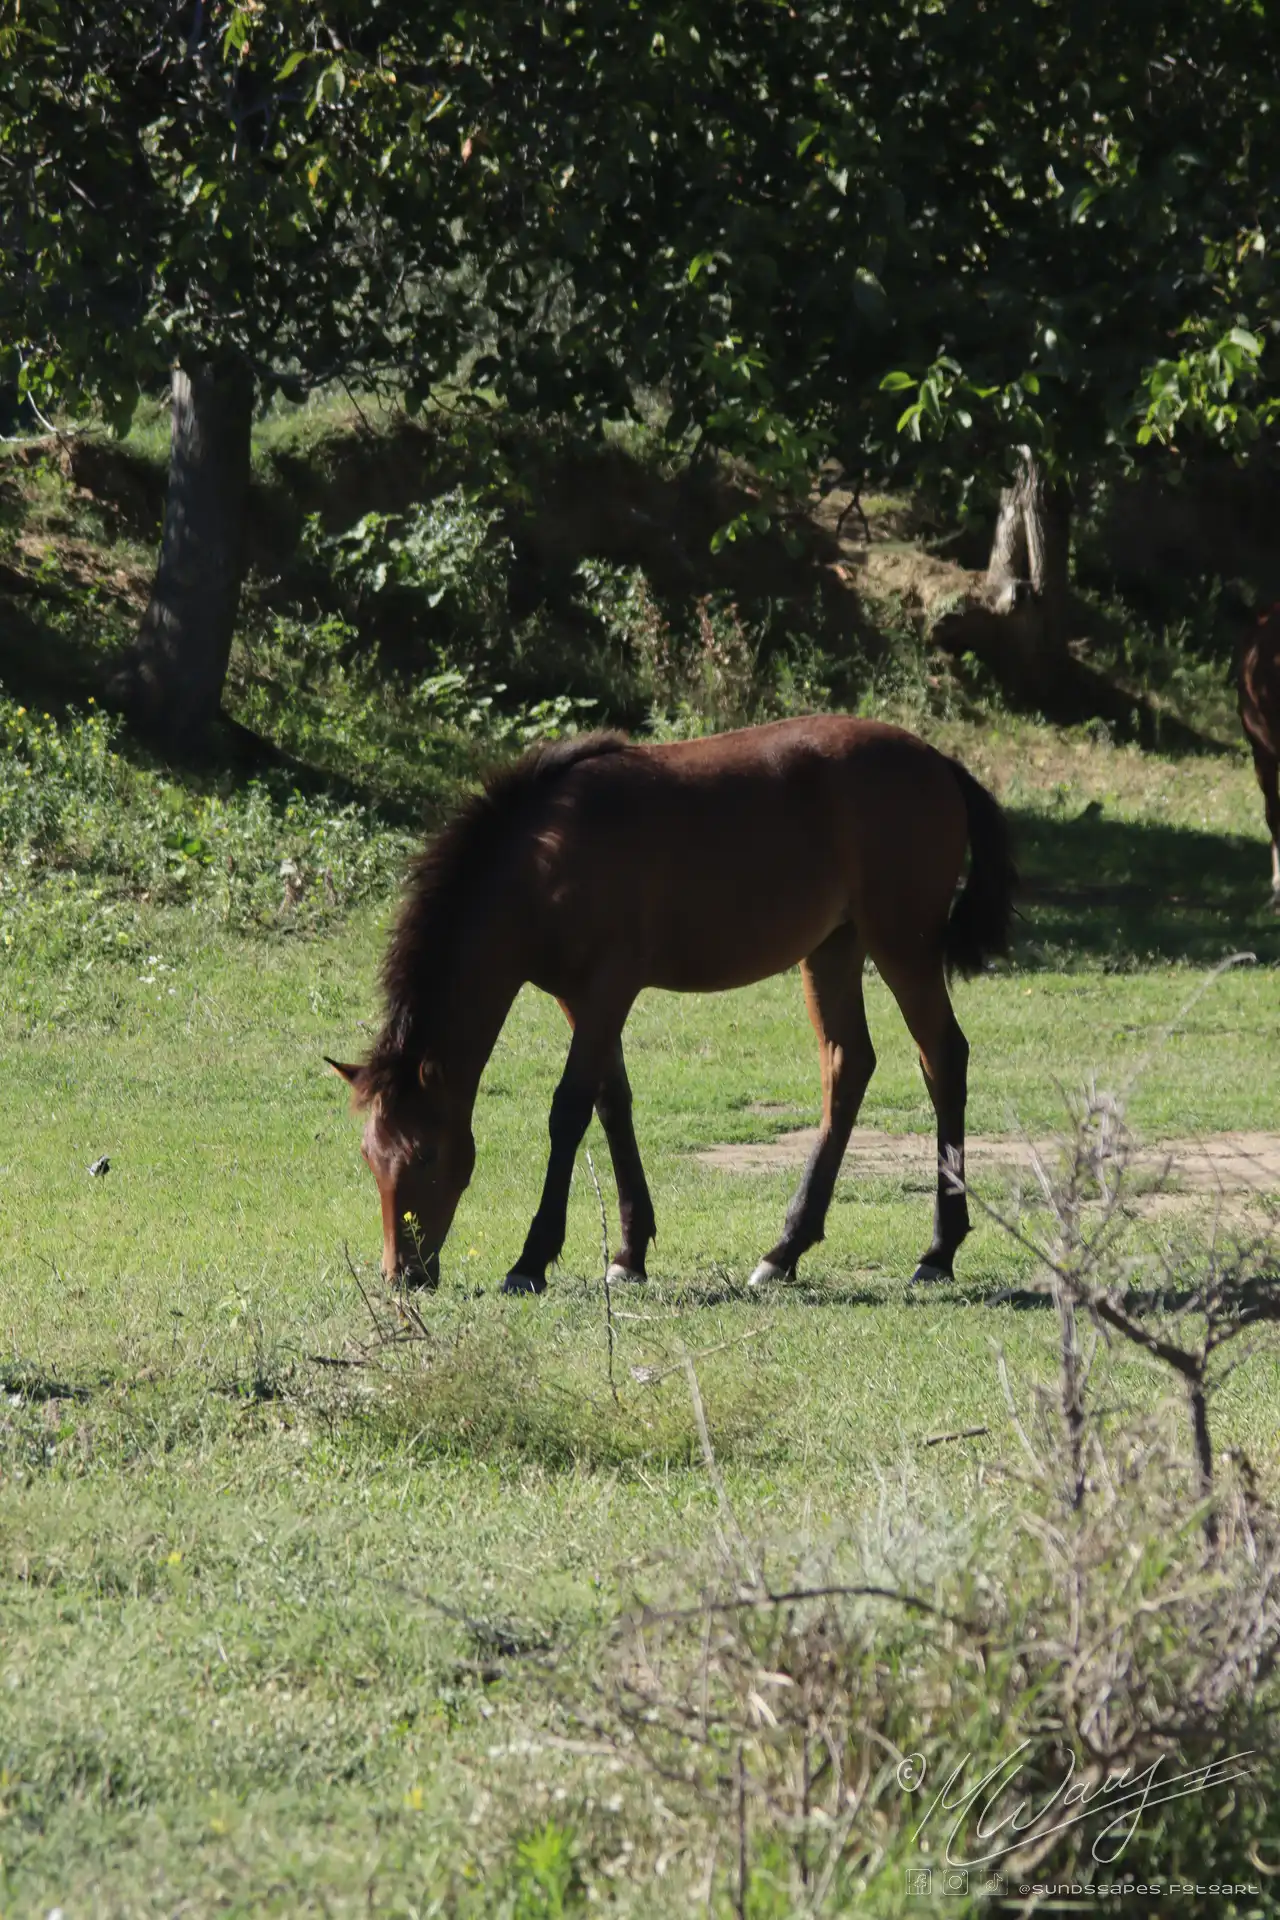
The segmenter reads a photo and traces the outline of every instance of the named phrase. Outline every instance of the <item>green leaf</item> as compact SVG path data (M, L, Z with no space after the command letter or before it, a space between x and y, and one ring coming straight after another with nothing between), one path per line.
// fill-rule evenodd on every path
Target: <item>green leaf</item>
M915 388L918 383L908 372L897 370L884 375L879 384L880 391L892 392Z
M234 54L238 54L247 43L251 21L250 11L245 7L237 6L233 9L224 40L224 57L229 58Z

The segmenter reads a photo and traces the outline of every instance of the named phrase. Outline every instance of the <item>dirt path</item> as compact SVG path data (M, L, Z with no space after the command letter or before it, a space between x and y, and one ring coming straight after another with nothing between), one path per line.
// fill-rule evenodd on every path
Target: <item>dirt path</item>
M1144 1186L1160 1181L1169 1170L1165 1186L1177 1193L1249 1193L1259 1195L1280 1191L1280 1133L1231 1132L1165 1141L1136 1150L1131 1169ZM936 1162L933 1138L924 1134L898 1135L872 1129L857 1128L841 1169L843 1177L915 1177L932 1184ZM719 1144L694 1155L702 1164L732 1173L755 1174L793 1170L803 1164L819 1137L816 1128L790 1130L770 1143ZM972 1176L991 1171L1006 1176L1031 1167L1034 1150L1052 1167L1058 1148L1052 1139L1027 1142L1014 1137L970 1136L967 1143L968 1167Z

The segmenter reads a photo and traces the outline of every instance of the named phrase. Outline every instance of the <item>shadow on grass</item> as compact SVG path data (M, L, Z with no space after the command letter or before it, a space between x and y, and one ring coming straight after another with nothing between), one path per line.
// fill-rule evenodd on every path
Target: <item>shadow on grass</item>
M1057 968L1074 958L1125 970L1159 961L1215 962L1234 951L1249 950L1264 964L1280 964L1280 919L1271 912L1267 852L1260 842L1189 828L1111 820L1093 805L1071 820L1014 810L1017 855L1024 882L1014 951L1019 966Z
M771 1288L751 1291L745 1285L653 1284L651 1291L662 1306L673 1311L701 1311L732 1305L750 1306L763 1310L862 1308L875 1310L992 1305L1018 1289L991 1283L966 1282L913 1284L905 1272L900 1276L886 1276L882 1283L870 1278L854 1281L828 1281L820 1275L775 1283ZM1047 1296L1037 1296L1037 1304L1047 1303Z
M895 1297L893 1288L887 1285L883 1291L863 1286L830 1286L820 1279L812 1280L802 1278L795 1281L781 1281L766 1289L750 1290L745 1283L731 1282L651 1283L650 1294L659 1305L673 1312L700 1312L735 1306L771 1310L796 1306L854 1306L881 1307L891 1304Z
M89 1399L94 1389L90 1386L60 1381L37 1367L18 1362L9 1364L0 1374L0 1392L17 1400L29 1403L43 1403L66 1400L84 1401ZM109 1376L102 1376L97 1385L108 1384Z
M139 733L123 715L120 749L135 765L156 770L192 791L231 794L256 781L284 801L294 793L338 807L357 806L370 814L375 824L386 828L416 830L439 819L460 791L494 755L480 743L432 741L432 752L424 752L419 778L398 788L305 759L247 727L224 709L202 747L177 760L166 752L163 740ZM93 646L76 628L60 629L41 621L38 600L21 607L6 598L0 577L0 689L25 706L47 712L61 723L82 716L86 704L95 701L110 710L110 679L120 654ZM56 599L56 589L49 588L45 599Z

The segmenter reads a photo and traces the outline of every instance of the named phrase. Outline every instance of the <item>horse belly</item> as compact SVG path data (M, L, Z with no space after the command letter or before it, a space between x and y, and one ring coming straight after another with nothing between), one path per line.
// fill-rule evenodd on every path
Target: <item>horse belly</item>
M647 939L652 977L648 984L679 992L721 991L753 983L792 967L821 944L846 917L845 904L831 877L806 872L803 859L786 871L772 872L732 864L728 872L691 874L654 909Z

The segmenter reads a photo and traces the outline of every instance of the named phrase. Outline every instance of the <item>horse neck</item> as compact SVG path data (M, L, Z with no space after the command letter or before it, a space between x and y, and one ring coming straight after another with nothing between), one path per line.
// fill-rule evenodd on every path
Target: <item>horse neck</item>
M485 923L500 916L487 916L463 929L453 964L449 988L436 1036L437 1057L448 1079L469 1102L473 1102L482 1075L517 993L529 977L521 942L509 925L492 926Z

